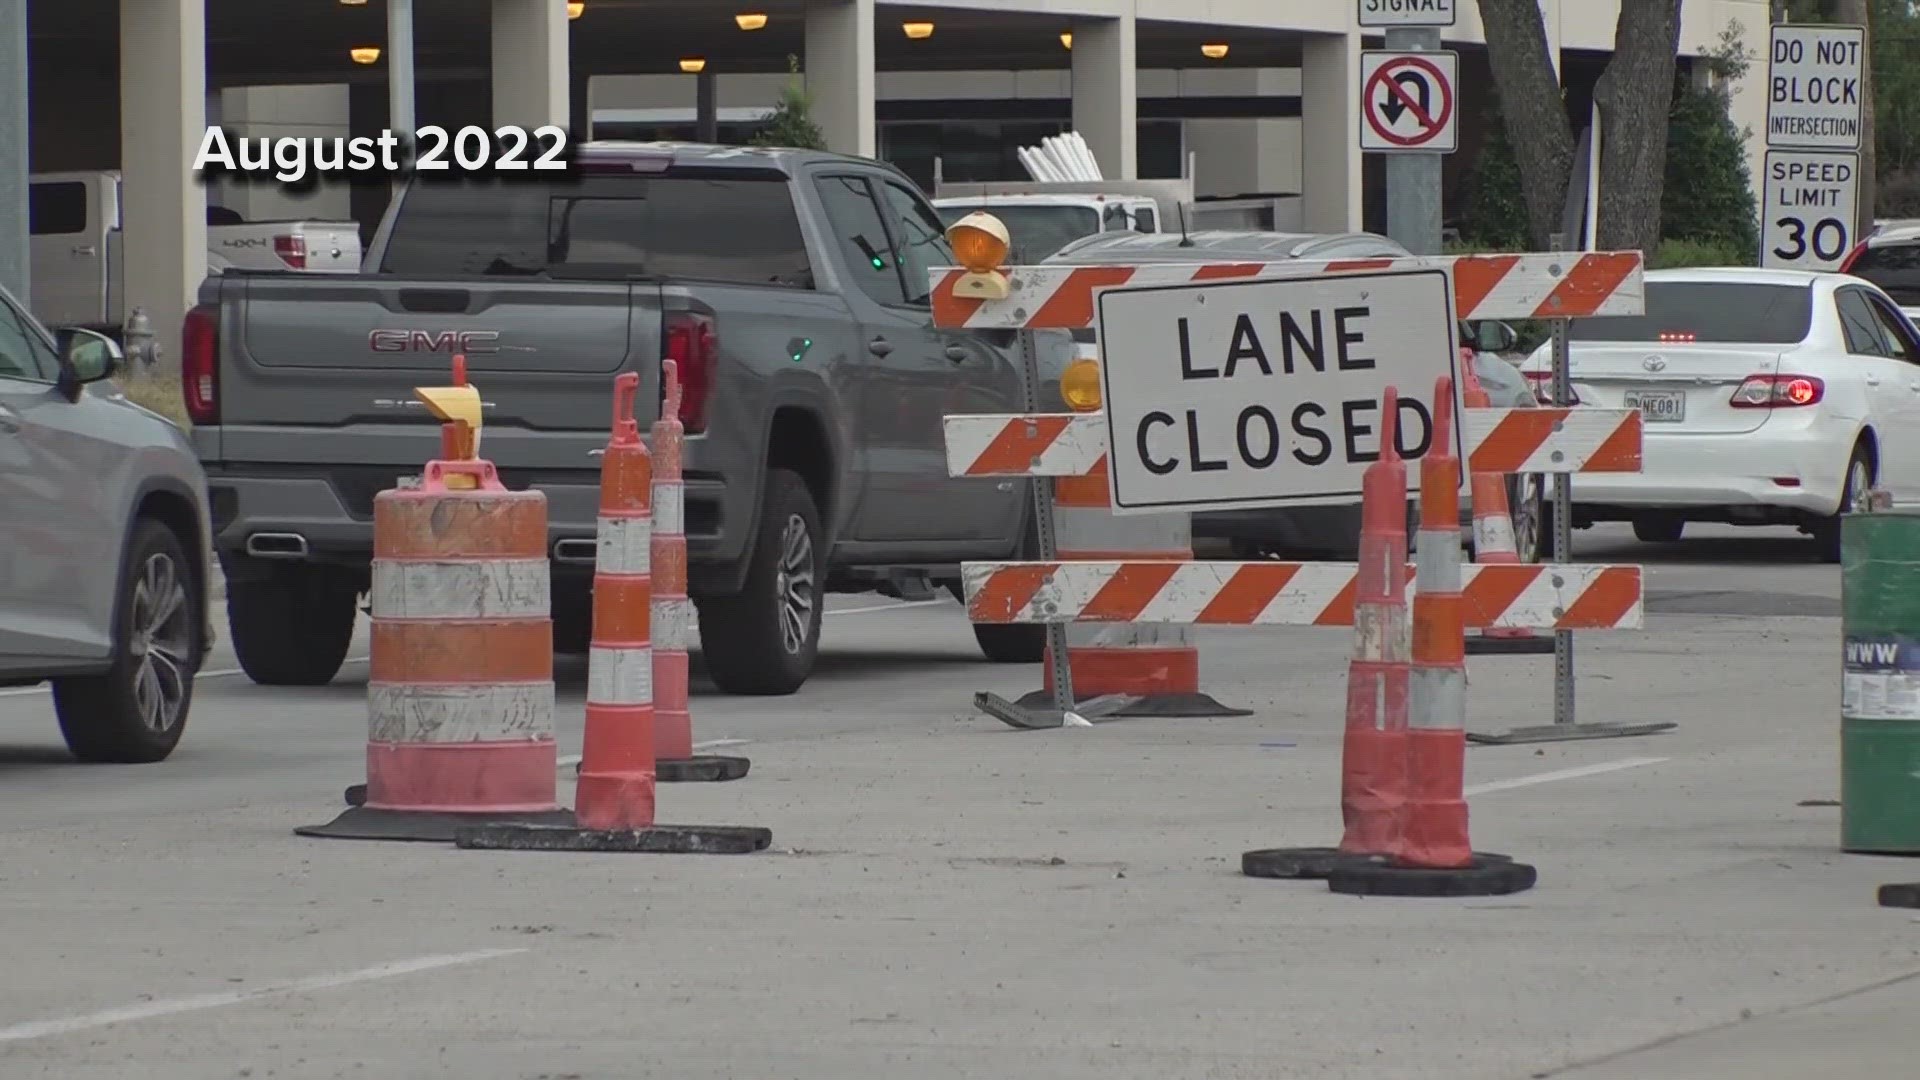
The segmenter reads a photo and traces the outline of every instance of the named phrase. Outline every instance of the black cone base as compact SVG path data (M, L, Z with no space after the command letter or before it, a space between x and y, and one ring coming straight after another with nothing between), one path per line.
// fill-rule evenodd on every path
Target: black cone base
M772 844L770 829L738 826L656 825L642 830L590 831L570 822L566 824L489 824L460 829L454 843L461 849L611 853L714 854L745 854L764 850Z
M1909 883L1891 883L1880 886L1878 893L1878 904L1884 907L1920 908L1920 881Z
M1303 847L1299 848L1264 849L1245 852L1242 857L1242 871L1245 876L1269 879L1300 880L1327 880L1335 870L1344 867L1362 867L1370 865L1389 865L1387 856L1355 853L1347 854L1334 847ZM1511 856L1491 853L1476 853L1476 858L1494 861L1511 862Z
M452 843L458 830L474 826L501 823L540 823L571 824L572 812L562 809L545 812L491 814L487 813L436 813L375 809L356 804L325 825L298 827L295 835L324 838Z
M1346 864L1335 868L1328 878L1329 891L1346 895L1408 897L1468 897L1506 895L1527 890L1536 885L1537 873L1533 866L1512 861L1502 856L1475 853L1468 867L1440 869L1402 866L1388 863Z
M737 757L710 755L696 755L685 759L658 760L655 765L657 782L713 782L739 780L748 774L751 763L749 759Z
M1254 711L1226 706L1206 693L1148 694L1121 707L1101 713L1107 717L1135 717L1186 718L1251 716ZM1015 705L1027 710L1052 710L1054 705L1051 693L1045 690L1035 690L1021 697ZM1076 695L1076 705L1112 695L1091 695Z

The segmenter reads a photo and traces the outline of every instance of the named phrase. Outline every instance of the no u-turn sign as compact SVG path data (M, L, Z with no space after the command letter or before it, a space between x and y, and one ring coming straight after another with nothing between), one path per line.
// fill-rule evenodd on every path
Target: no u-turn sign
M1361 54L1360 148L1364 151L1450 153L1457 149L1457 87L1458 54L1450 51L1399 52L1366 51Z

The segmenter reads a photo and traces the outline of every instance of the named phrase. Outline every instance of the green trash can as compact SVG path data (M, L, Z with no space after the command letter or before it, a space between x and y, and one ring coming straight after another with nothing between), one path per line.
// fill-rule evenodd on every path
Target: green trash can
M1841 847L1849 853L1920 854L1920 512L1886 511L1842 517L1842 562Z

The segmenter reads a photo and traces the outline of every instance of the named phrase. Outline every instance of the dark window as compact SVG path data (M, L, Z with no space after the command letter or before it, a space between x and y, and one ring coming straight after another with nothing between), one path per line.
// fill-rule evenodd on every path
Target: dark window
M1796 344L1808 334L1812 309L1811 286L1731 282L1648 282L1645 287L1645 315L1573 319L1568 336L1574 340L1614 342L1660 342L1665 334L1700 343L1757 344Z
M1869 281L1886 291L1899 305L1920 307L1920 240L1866 247L1848 271L1852 275Z
M672 175L664 177L589 176L543 184L477 181L422 183L410 188L396 216L381 267L383 272L408 276L515 275L635 275L752 285L811 287L811 269L787 184L782 178L742 179L695 175Z
M917 306L931 306L931 274L935 268L955 265L955 259L945 237L945 227L938 215L912 192L895 182L885 182L882 186L889 214L887 220L893 227L900 254L901 271L907 302Z
M1137 211L1134 216L1134 229L1139 232L1146 233L1152 233L1156 231L1156 216L1153 210L1144 208Z
M859 176L831 175L818 178L816 185L843 256L842 262L855 284L872 299L884 305L904 306L908 303L893 249L868 182Z
M88 229L87 186L83 181L34 183L30 185L29 204L29 222L31 235L54 235L83 233Z
M58 373L58 358L11 304L0 299L0 377L52 382Z
M1857 289L1843 289L1836 292L1836 308L1849 354L1879 357L1890 356L1875 318L1864 294Z
M1882 299L1869 294L1864 297L1874 319L1875 328L1883 343L1886 355L1910 363L1920 361L1909 338L1910 332L1906 327L1904 317Z

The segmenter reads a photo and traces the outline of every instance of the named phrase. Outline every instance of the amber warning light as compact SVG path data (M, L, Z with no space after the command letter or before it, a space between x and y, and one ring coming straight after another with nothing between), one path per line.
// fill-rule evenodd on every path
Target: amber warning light
M954 281L953 292L958 297L985 300L1005 300L1010 294L1010 282L1003 269L1010 247L1010 236L1004 224L992 214L975 211L955 222L946 232L957 259L967 272Z

